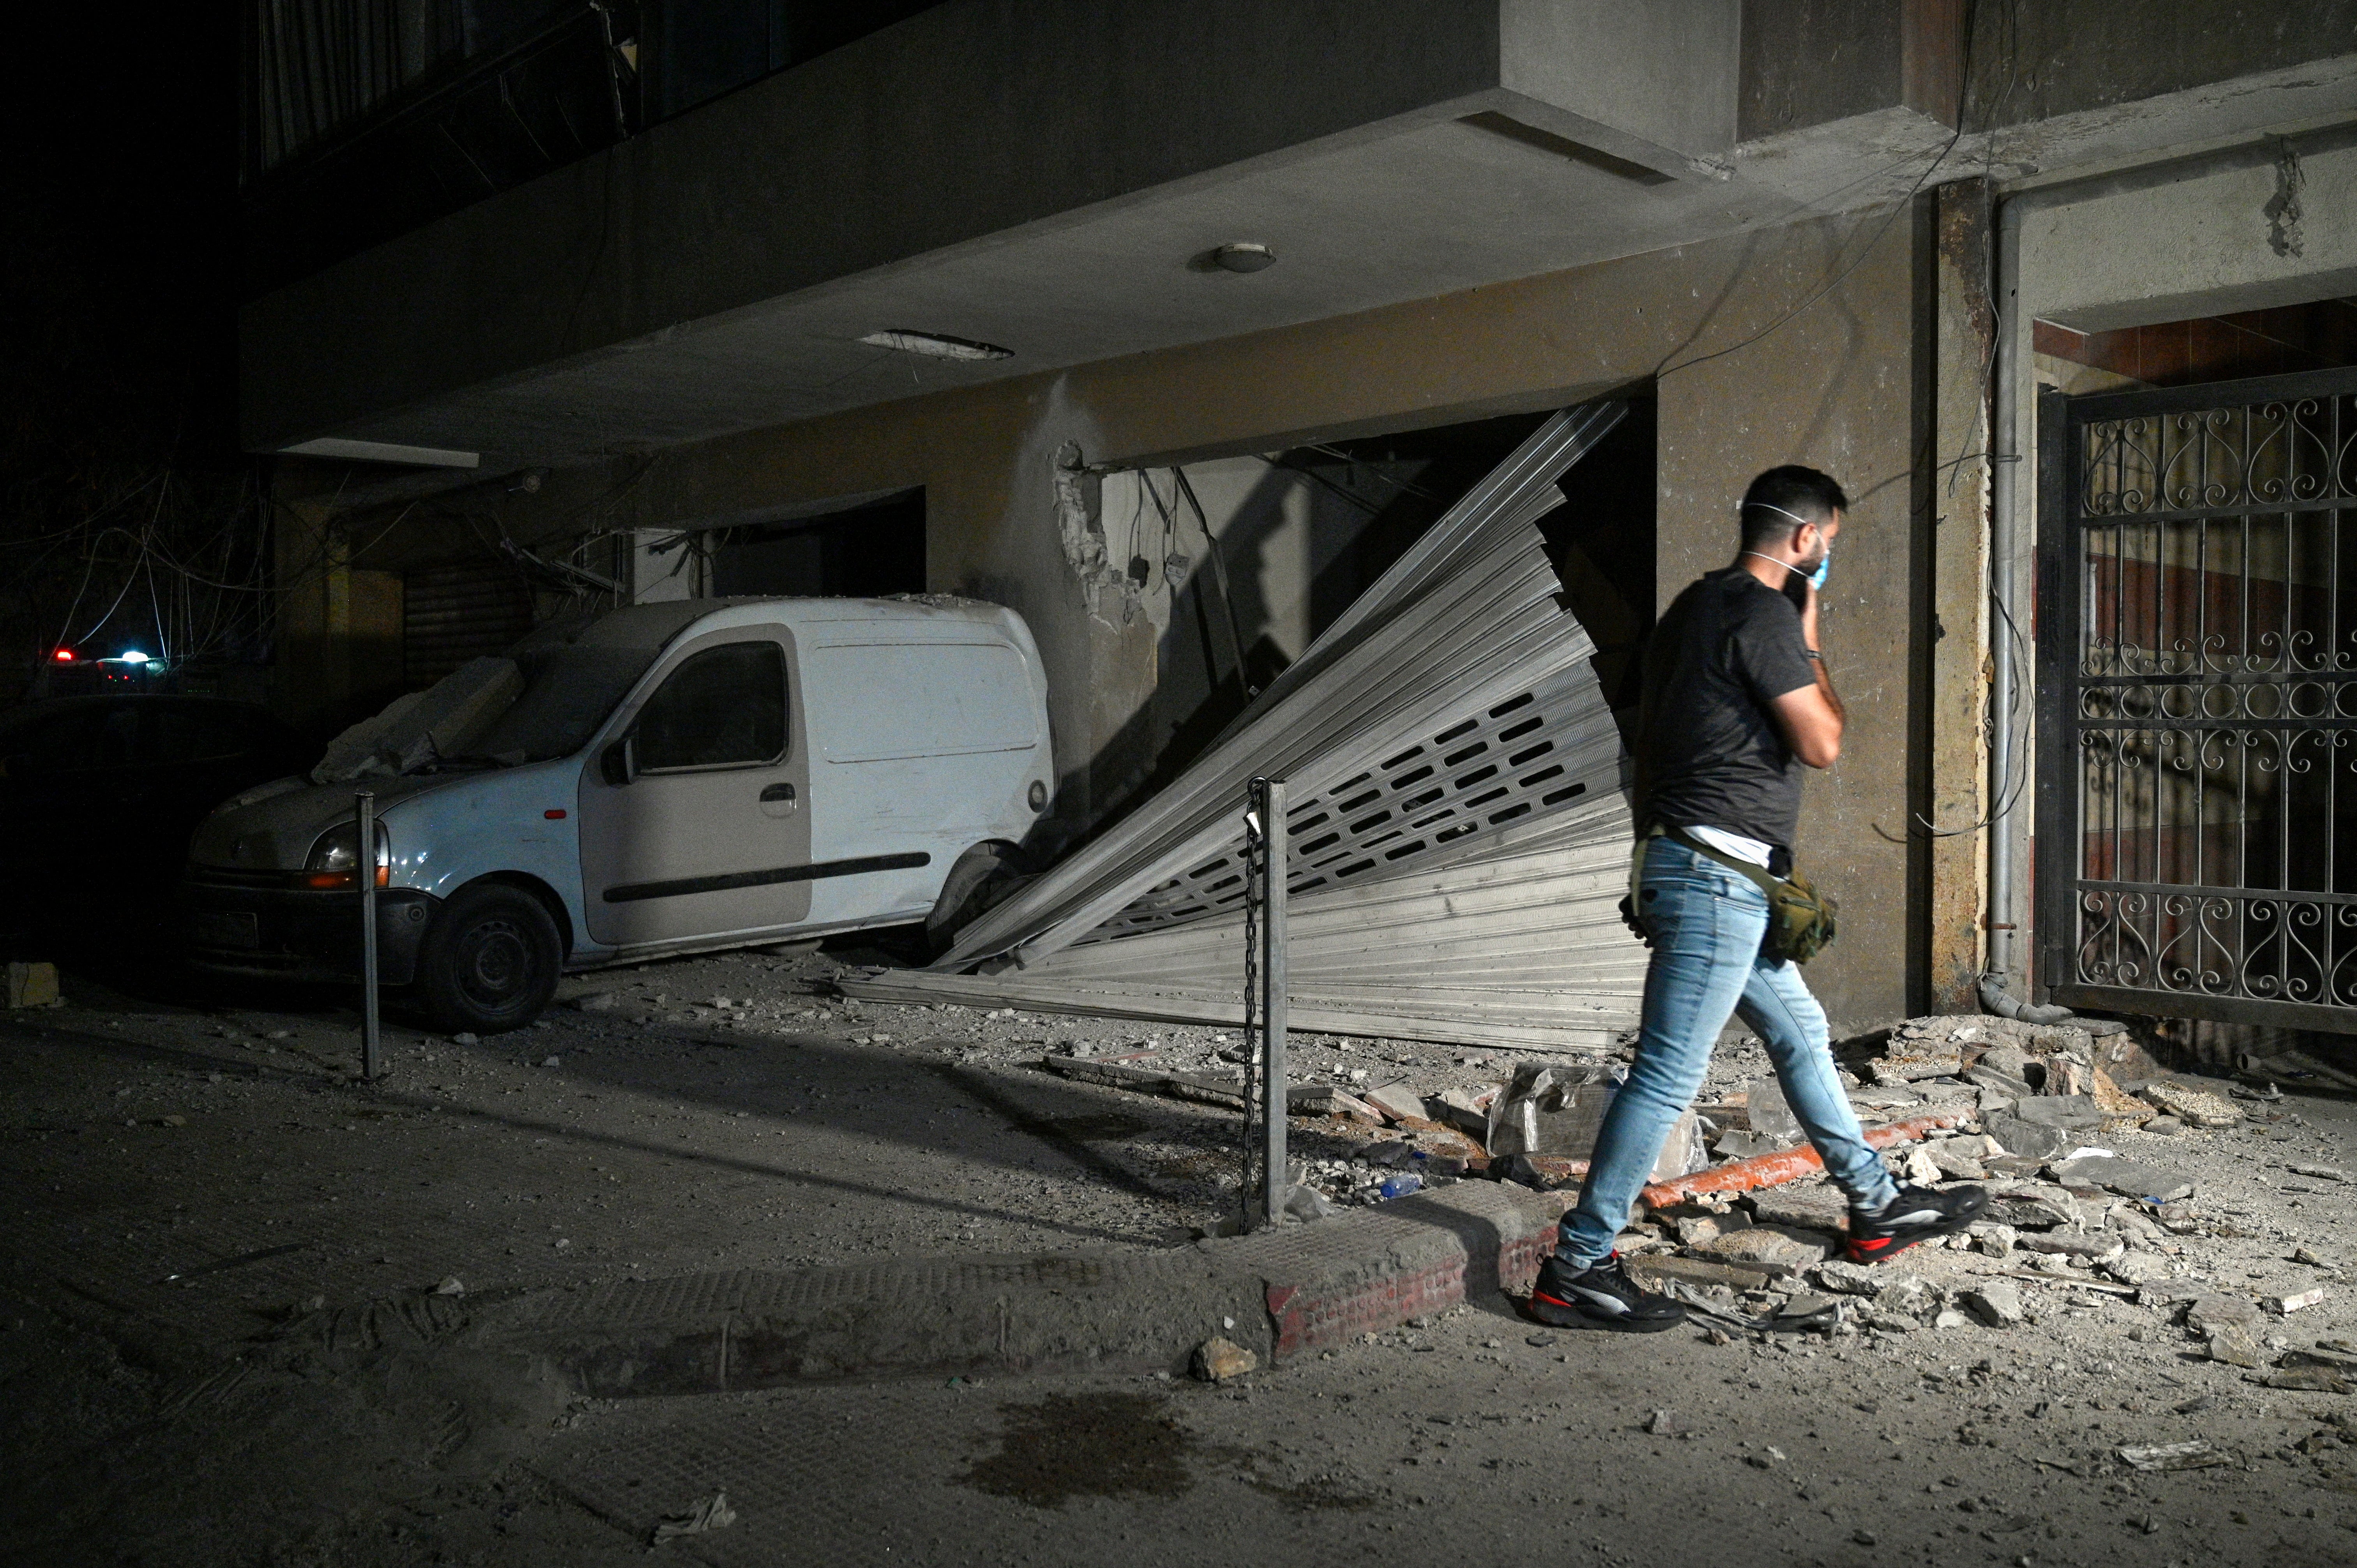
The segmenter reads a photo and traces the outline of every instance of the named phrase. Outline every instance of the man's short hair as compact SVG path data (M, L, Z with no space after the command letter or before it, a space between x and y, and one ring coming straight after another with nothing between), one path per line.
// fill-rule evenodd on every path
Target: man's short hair
M1740 511L1741 538L1745 549L1781 541L1804 521L1822 524L1832 520L1835 511L1846 511L1851 503L1840 485L1828 475L1803 466L1788 465L1771 468L1756 477L1746 491Z

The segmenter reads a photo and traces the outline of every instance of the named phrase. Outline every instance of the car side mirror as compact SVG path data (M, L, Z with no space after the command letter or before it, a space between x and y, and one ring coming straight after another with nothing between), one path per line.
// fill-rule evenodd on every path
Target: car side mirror
M608 746L601 755L601 768L603 778L608 784L616 787L627 786L634 780L637 771L634 737L627 735Z

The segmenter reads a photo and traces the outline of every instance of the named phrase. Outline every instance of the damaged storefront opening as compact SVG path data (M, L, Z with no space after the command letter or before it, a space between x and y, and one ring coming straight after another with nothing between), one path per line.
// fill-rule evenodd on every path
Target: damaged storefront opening
M1607 866L1625 865L1629 832L1620 779L1621 736L1605 679L1626 693L1630 650L1649 618L1626 603L1608 564L1637 550L1650 576L1650 505L1623 512L1626 464L1614 463L1588 491L1579 471L1627 425L1641 435L1650 490L1650 424L1616 400L1552 415L1393 559L1372 584L1318 617L1314 601L1300 606L1303 641L1253 670L1232 609L1242 575L1208 518L1232 509L1205 499L1185 469L1106 478L1107 516L1127 523L1136 559L1178 576L1170 638L1202 659L1204 702L1260 688L1193 760L1108 829L976 921L931 970L882 972L848 983L855 995L968 1000L1199 1021L1239 1019L1243 880L1232 804L1254 772L1284 773L1292 792L1292 996L1302 1026L1491 1043L1605 1045L1632 1023L1641 953L1617 927ZM1406 950L1428 954L1427 978L1403 983L1398 958ZM1613 645L1601 650L1573 606L1604 622ZM1286 456L1305 464L1352 455L1327 446ZM1289 477L1289 464L1257 459L1260 483ZM1544 936L1521 913L1543 908L1556 924ZM1318 475L1304 490L1316 498L1348 476Z

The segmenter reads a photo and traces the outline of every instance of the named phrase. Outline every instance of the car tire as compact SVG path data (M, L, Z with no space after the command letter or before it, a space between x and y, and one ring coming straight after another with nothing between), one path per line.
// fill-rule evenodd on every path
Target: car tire
M544 1009L555 991L563 959L563 942L555 922L540 900L521 888L499 884L479 884L461 889L436 913L420 944L413 994L436 1027L445 1032L500 1033L527 1026Z
M927 950L932 957L941 957L953 943L959 930L999 903L1029 880L1019 852L1013 845L987 841L967 850L953 866L924 926Z

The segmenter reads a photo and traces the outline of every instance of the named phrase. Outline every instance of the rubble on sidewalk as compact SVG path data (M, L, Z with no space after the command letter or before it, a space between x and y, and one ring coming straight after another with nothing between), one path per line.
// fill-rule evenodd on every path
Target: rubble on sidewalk
M1711 1332L1892 1336L1957 1332L2055 1333L2074 1316L2158 1314L2149 1333L2179 1336L2204 1362L2317 1393L2357 1381L2357 1369L2272 1361L2284 1344L2266 1326L2329 1304L2318 1292L2340 1277L2303 1236L2287 1235L2242 1294L2217 1262L2287 1216L2260 1220L2212 1185L2249 1161L2239 1141L2283 1142L2300 1121L2273 1101L2243 1100L2161 1070L2126 1031L2095 1024L2037 1027L1995 1017L1913 1019L1888 1033L1875 1057L1845 1056L1844 1085L1895 1179L1937 1188L1967 1182L1987 1192L1986 1208L1965 1234L1926 1241L1897 1273L1843 1262L1848 1205L1802 1134L1778 1081L1733 1052L1675 1131L1620 1248L1633 1276L1695 1309ZM1361 1069L1288 1091L1289 1109L1326 1148L1294 1172L1304 1201L1287 1219L1376 1202L1476 1176L1569 1198L1626 1069L1611 1058L1528 1057L1486 1082L1436 1069L1435 1079L1379 1079ZM1241 1107L1244 1063L1232 1081L1174 1069L1131 1058L1049 1058L1041 1065L1067 1078ZM2279 1158L2271 1167L2311 1185L2273 1186L2292 1194L2347 1191L2348 1155ZM1779 1312L1804 1286L1824 1292L1840 1311Z
M1225 1383L1257 1369L1258 1359L1255 1353L1224 1337L1215 1337L1203 1342L1196 1348L1192 1360L1192 1372L1200 1380Z

